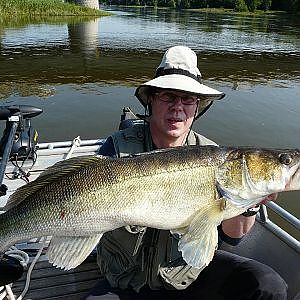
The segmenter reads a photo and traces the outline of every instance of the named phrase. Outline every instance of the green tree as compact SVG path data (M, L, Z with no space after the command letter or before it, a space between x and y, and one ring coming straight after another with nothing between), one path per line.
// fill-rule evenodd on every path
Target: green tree
M245 1L249 11L252 12L254 12L258 7L261 3L261 0L247 0Z
M262 0L261 5L261 9L265 11L267 11L271 8L272 2L272 0Z
M248 8L244 0L235 0L234 6L234 10L238 12L241 12L248 11Z
M167 5L168 7L175 8L176 6L175 0L168 0Z
M223 3L224 8L227 8L234 9L235 5L235 0L224 0Z
M168 6L167 5L167 4L166 0L158 0L157 5L157 6L162 7Z
M284 10L294 13L298 11L299 11L300 5L300 1L298 0L285 0L284 3Z
M191 3L190 0L181 0L181 4L180 2L182 8L190 8L191 7Z
M224 5L224 0L207 0L207 3L209 7L217 7L217 8L225 6Z

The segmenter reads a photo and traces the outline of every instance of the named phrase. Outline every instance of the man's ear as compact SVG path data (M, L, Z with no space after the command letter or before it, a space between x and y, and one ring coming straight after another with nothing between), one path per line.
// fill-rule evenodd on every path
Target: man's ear
M198 101L197 104L196 109L194 115L194 120L196 120L196 118L199 112L199 105L200 101Z

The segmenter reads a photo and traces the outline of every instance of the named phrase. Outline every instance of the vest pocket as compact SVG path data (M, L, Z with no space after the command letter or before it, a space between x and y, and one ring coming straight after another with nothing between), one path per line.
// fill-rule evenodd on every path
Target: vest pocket
M192 282L196 280L201 271L201 270L192 267L186 264L181 255L181 252L178 251L178 245L179 237L176 235L170 235L168 240L167 247L167 263L159 268L159 273L163 280L167 284L164 286L168 289L174 289L181 290L187 288Z
M129 232L122 228L107 233L103 236L97 248L97 261L102 275L104 275L109 282L112 287L127 288L133 279L140 270L139 264L137 262L137 255L133 256L132 254L137 236L136 234L127 233Z
M129 241L133 238L136 239L136 235L128 233L124 228L121 233L111 232L106 233L102 238L97 248L98 256L98 262L100 262L103 267L103 272L108 271L114 274L118 274L125 271L129 268L135 265L135 261L132 255L133 250L131 246L135 243Z
M166 288L174 288L178 290L182 290L186 288L193 282L196 280L201 271L201 269L194 268L186 264L182 258L179 258L171 263L166 267L162 267L159 271L160 275L164 280L167 283Z

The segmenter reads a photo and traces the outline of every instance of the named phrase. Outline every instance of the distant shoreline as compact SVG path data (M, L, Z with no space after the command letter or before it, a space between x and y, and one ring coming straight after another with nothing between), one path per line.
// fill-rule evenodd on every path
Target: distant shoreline
M242 12L234 11L233 9L219 8L200 8L198 9L184 9L187 11L191 11L207 13L216 13L225 14L223 13L238 15L269 15L288 14L288 12L284 11L270 11L272 10L265 11L261 10L257 10L254 12L248 12L250 11Z
M221 14L243 15L247 16L247 15L251 16L260 15L291 15L289 14L296 15L300 15L299 12L295 13L285 11L273 10L269 10L265 11L261 10L255 10L255 12L244 11L244 12L235 11L234 9L224 8L212 8L214 7L208 8L180 8L182 9L168 7L158 6L157 7L149 5L113 5L111 6L134 8L132 7L139 8L154 8L162 10L177 10L188 11L204 13Z

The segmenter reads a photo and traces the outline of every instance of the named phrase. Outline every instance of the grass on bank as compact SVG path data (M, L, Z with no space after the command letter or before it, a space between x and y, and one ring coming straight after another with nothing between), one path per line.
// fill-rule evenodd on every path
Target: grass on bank
M184 10L199 12L206 13L219 14L223 14L242 15L266 15L283 14L287 14L287 12L281 11L275 11L267 10L269 11L256 10L253 12L246 11L240 12L233 10L235 9L219 8L200 8L198 9L186 9Z
M108 15L108 13L99 10L93 9L83 6L69 3L65 3L61 0L0 0L0 17L6 18L9 17L18 17L27 15L34 16L101 16Z

